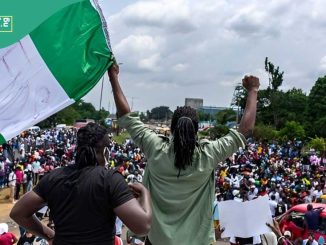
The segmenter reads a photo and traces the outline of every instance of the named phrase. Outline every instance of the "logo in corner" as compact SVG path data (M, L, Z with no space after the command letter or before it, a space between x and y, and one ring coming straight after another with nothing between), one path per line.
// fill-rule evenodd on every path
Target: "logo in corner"
M13 16L0 16L0 32L13 32Z

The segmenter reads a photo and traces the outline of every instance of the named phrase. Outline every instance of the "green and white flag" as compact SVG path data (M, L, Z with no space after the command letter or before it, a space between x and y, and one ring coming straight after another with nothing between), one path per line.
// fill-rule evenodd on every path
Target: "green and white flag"
M4 143L21 132L68 106L81 98L94 87L113 62L113 55L111 50L106 22L102 10L107 1L89 0L70 5L53 15L33 31L18 42L8 47L0 49L0 144Z

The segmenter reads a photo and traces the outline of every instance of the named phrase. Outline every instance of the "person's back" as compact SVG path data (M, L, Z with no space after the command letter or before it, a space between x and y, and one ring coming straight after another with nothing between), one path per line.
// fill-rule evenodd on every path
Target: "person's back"
M58 244L88 244L92 243L101 244L110 244L114 237L115 215L112 209L126 198L130 200L133 196L129 194L129 190L121 187L118 182L122 179L121 174L112 170L108 170L101 166L91 166L80 169L76 166L71 166L53 170L52 172L44 176L34 190L38 195L42 197L47 201L56 229L56 235L55 239ZM120 193L113 193L113 190L119 190ZM115 199L111 199L114 195Z
M155 245L194 244L209 245L212 241L212 217L214 194L214 171L218 164L237 151L239 147L245 147L245 139L243 135L249 136L254 127L256 111L259 80L254 77L247 77L243 78L243 84L248 90L248 95L245 112L239 126L239 133L233 130L226 136L216 141L197 141L198 123L197 111L189 107L181 107L174 112L171 125L171 132L173 136L171 139L156 134L144 125L139 118L130 116L130 108L118 81L118 74L119 70L117 66L113 66L109 71L109 76L117 108L120 126L127 129L135 143L144 153L148 160L143 181L144 185L149 189L152 198L153 214L153 224L148 236L151 243Z
M310 204L307 205L307 210L305 214L305 221L308 229L314 231L318 229L319 228L320 214L323 209L321 208L313 209L313 206Z
M90 123L83 128L79 129L77 136L78 144L75 165L54 170L43 177L33 191L27 193L13 208L10 215L17 223L35 234L49 241L53 240L53 245L84 245L88 244L107 245L113 245L115 233L115 223L116 215L135 233L143 235L147 233L150 228L152 215L151 210L149 192L140 184L132 184L128 186L123 177L120 173L112 170L106 170L105 165L106 161L104 151L109 142L107 130L103 127L94 123ZM33 217L33 213L48 204L55 228L55 233L50 229Z
M211 229L212 223L212 204L214 200L214 170L218 164L237 150L239 146L244 147L245 139L235 131L231 131L227 136L216 141L203 140L198 142L194 148L191 165L179 170L175 166L175 142L172 140L163 136L159 136L143 126L140 119L129 116L120 119L121 126L126 126L131 136L138 135L143 135L143 137L133 138L138 145L142 146L149 163L146 168L143 183L149 190L151 194L153 207L153 225L149 235L149 240L154 244L210 244L212 231ZM135 127L127 127L129 123ZM229 150L224 150L227 146Z

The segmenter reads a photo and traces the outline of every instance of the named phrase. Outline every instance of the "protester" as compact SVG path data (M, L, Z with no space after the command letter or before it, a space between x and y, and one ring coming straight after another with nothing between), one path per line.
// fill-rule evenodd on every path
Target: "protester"
M78 131L77 139L78 145L75 165L56 169L44 176L33 190L25 194L15 205L10 214L11 218L34 234L56 244L93 244L104 245L113 244L115 235L115 226L116 214L134 233L144 235L150 230L152 217L150 196L145 187L138 183L127 185L120 173L105 168L104 148L109 144L109 139L105 128L94 123L90 123ZM35 218L34 213L46 204L50 207L55 227L55 232Z
M27 231L26 231L23 236L22 235L18 241L17 245L33 245L35 238L36 238L31 232Z
M323 207L313 209L313 206L310 204L308 204L307 207L307 211L305 214L305 222L307 226L307 228L311 231L315 231L319 228L320 214L324 209L325 208L321 208Z
M318 243L314 238L314 234L312 233L310 233L307 239L303 240L303 243L301 244L306 245L318 245Z
M15 196L16 180L16 175L13 169L12 169L9 175L9 179L10 195L10 199L13 204L15 201Z
M139 118L130 116L130 108L120 87L118 79L118 68L115 64L109 71L109 76L118 113L120 126L126 128L134 141L145 154L148 160L143 182L148 187L152 197L153 205L153 225L148 236L147 244L208 244L212 241L210 237L212 225L212 205L214 198L214 171L218 164L237 151L239 147L245 147L245 139L243 135L249 136L254 127L256 113L257 95L259 84L259 79L251 76L243 78L243 85L248 90L247 105L239 127L239 133L233 130L226 136L216 141L196 141L196 136L198 129L198 118L195 110L189 107L180 107L174 112L171 125L172 139L159 136L143 125Z
M12 233L8 231L8 225L5 223L1 223L0 226L0 244L3 245L12 245L16 243L18 241L15 235Z
M24 174L22 170L22 167L21 166L17 166L15 173L16 177L16 183L15 196L15 200L18 200L20 197L20 192L22 188L24 181Z

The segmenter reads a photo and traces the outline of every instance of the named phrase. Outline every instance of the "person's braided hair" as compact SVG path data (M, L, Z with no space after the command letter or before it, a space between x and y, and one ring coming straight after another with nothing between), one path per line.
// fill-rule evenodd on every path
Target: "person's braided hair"
M187 166L192 166L192 159L193 155L196 145L196 137L198 129L198 118L196 110L187 106L183 107L179 107L175 110L172 118L171 127L171 131L173 135L174 151L175 155L175 159L174 166L179 170L178 177L180 176L181 170L185 170Z
M77 145L76 164L77 164L79 168L83 168L87 166L98 165L97 159L96 156L96 151L100 146L100 144L99 144L104 137L107 133L107 132L106 128L102 126L95 123L89 123L84 127L79 129L77 133Z

